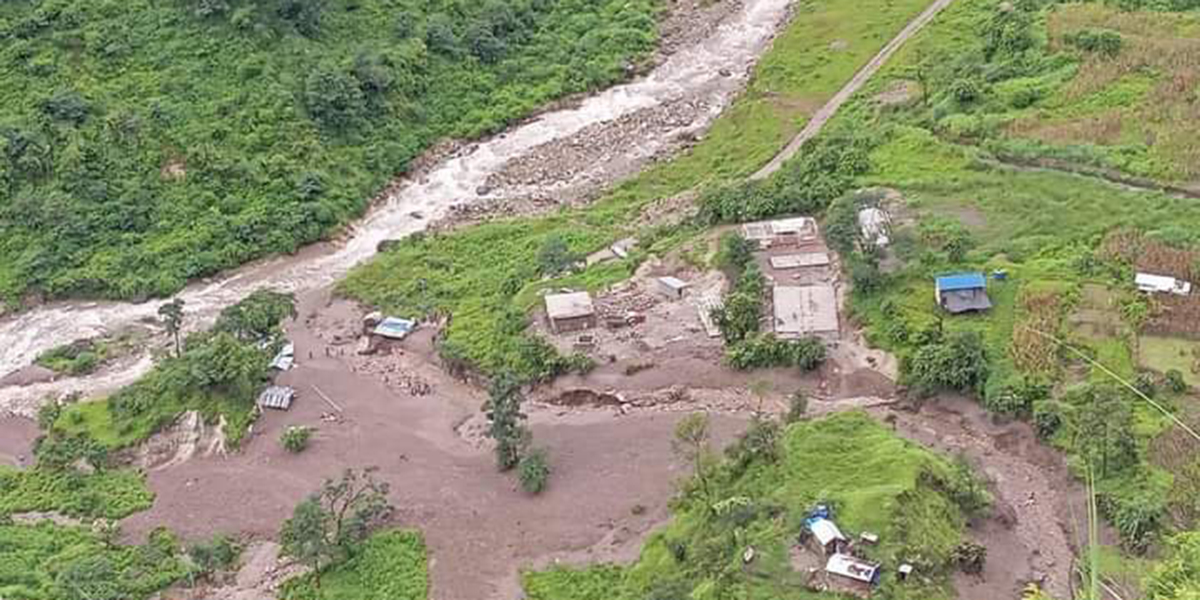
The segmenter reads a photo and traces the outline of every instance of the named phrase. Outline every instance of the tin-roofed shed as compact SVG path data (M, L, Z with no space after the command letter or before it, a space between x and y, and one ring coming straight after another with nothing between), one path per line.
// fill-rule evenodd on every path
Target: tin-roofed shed
M952 314L958 314L967 312L989 310L992 305L986 293L986 279L982 273L959 273L935 278L935 294L938 305Z
M261 392L257 400L258 407L279 410L288 410L295 396L295 391L293 388L284 386L270 386Z

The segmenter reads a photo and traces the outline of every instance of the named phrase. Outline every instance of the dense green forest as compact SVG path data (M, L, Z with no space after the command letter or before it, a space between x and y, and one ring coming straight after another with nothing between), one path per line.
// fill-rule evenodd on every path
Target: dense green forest
M470 136L497 130L551 99L617 81L656 43L655 0L264 0L16 0L0 3L0 299L11 306L29 298L76 296L131 298L170 294L188 281L272 252L287 252L321 237L364 210L370 197L435 141L446 136Z

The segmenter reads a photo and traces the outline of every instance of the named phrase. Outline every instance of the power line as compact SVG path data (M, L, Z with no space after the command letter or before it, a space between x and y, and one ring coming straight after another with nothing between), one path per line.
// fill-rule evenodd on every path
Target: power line
M1187 424L1166 408L1151 398L1118 374L1080 350L1057 337L1027 326L1022 326L1022 328L1044 338L1048 339L1065 348L1100 370L1121 384L1167 417L1193 438L1200 442L1200 435Z

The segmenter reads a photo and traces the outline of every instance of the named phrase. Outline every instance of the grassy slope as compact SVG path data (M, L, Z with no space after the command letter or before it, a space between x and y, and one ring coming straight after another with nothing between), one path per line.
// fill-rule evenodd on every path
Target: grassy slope
M281 597L285 600L307 600L319 598L323 600L426 600L428 593L428 576L425 544L420 535L410 531L387 531L374 534L365 542L359 553L348 561L330 569L323 574L319 591L313 584L311 577L303 577L287 582Z
M89 475L58 472L45 469L14 470L0 466L0 518L11 514L36 511L54 511L73 517L91 517L119 519L150 507L154 495L146 488L143 475L133 471L104 471Z
M186 281L267 253L293 250L361 213L371 195L436 139L496 130L557 97L610 83L626 76L626 66L650 50L656 38L653 0L517 2L343 0L299 5L325 5L316 33L304 35L278 12L293 0L230 0L231 12L203 18L193 13L198 2L63 0L49 3L5 2L0 9L0 182L0 300L15 302L28 293L128 297L172 293ZM331 127L309 117L308 77L316 71L336 74L368 92L348 91L349 127ZM507 48L495 63L485 63L470 55L473 27L492 26ZM426 46L428 24L441 15L456 40L449 51Z
M881 544L867 550L886 567L880 598L934 599L952 596L937 572L931 585L901 584L893 579L899 558L913 554L904 548L920 548L921 553L940 567L960 538L964 520L959 508L939 493L916 483L922 468L947 469L945 461L901 439L863 413L848 413L789 427L783 436L779 463L755 463L740 476L719 477L713 497L718 501L742 496L759 512L734 527L725 518L709 516L701 499L686 496L677 503L671 524L648 540L637 563L629 567L597 566L584 569L561 568L524 574L525 591L531 600L585 600L637 598L664 582L682 579L694 598L725 597L796 599L826 597L804 589L804 576L791 569L789 551L807 513L816 502L830 502L837 507L836 521L849 536L867 530L881 534ZM748 545L755 548L758 556L749 567L741 567L741 553ZM687 562L678 562L671 548L680 548ZM777 509L778 516L766 515Z
M705 139L688 153L625 182L592 206L546 217L513 219L481 225L457 233L404 241L352 273L341 286L342 292L393 313L417 314L435 310L454 314L447 340L470 362L489 372L510 368L529 378L541 375L537 353L524 335L525 312L535 299L536 257L540 246L551 236L563 237L575 252L591 252L629 232L628 224L644 204L705 184L749 174L768 160L826 99L913 16L926 6L922 0L875 0L853 3L842 0L820 0L804 5L759 64L749 89L715 124ZM593 288L628 277L634 264L627 262L600 267L569 283ZM847 42L839 51L830 48L835 40Z

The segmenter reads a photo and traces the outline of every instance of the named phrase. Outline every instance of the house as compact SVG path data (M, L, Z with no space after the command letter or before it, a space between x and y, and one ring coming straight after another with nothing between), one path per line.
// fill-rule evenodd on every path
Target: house
M830 556L824 571L830 576L828 582L831 590L854 595L865 598L870 597L872 590L878 583L880 575L879 565L847 554L838 553Z
M416 329L417 324L414 320L395 317L388 317L380 321L373 331L375 335L391 339L399 340L403 339Z
M807 525L817 543L818 543L826 555L835 555L841 551L849 541L831 519L817 517L809 519Z
M784 246L796 246L803 242L817 240L817 225L815 220L809 217L796 217L792 218L744 224L742 228L743 236L748 240L756 242L760 247L765 248Z
M890 242L890 219L887 213L878 207L866 207L859 211L858 218L862 239L878 248L886 247Z
M981 311L990 309L992 305L986 293L986 279L982 273L961 273L937 277L935 283L935 294L938 305L952 314L957 314L974 311Z
M1135 284L1140 291L1150 293L1169 293L1184 296L1190 294L1193 285L1189 282L1172 277L1156 275L1145 273L1137 273L1135 279Z
M674 277L667 276L660 277L656 280L658 291L667 297L673 299L681 299L685 293L690 284Z
M591 295L585 292L547 294L544 299L547 318L551 329L555 334L577 331L594 328L597 324L597 318Z
M769 261L772 268L779 270L828 266L831 262L828 253L822 252L812 252L810 253L804 253L775 256L770 257Z
M840 337L837 296L833 286L825 284L806 286L775 286L773 290L774 332L779 339L796 339L809 336L815 336L830 340L836 340Z
M268 408L278 410L288 410L295 396L295 391L293 388L284 386L270 386L261 392L257 400L257 405L261 408Z
M295 361L294 356L294 352L295 348L293 342L286 342L270 363L270 368L282 371L290 370Z

